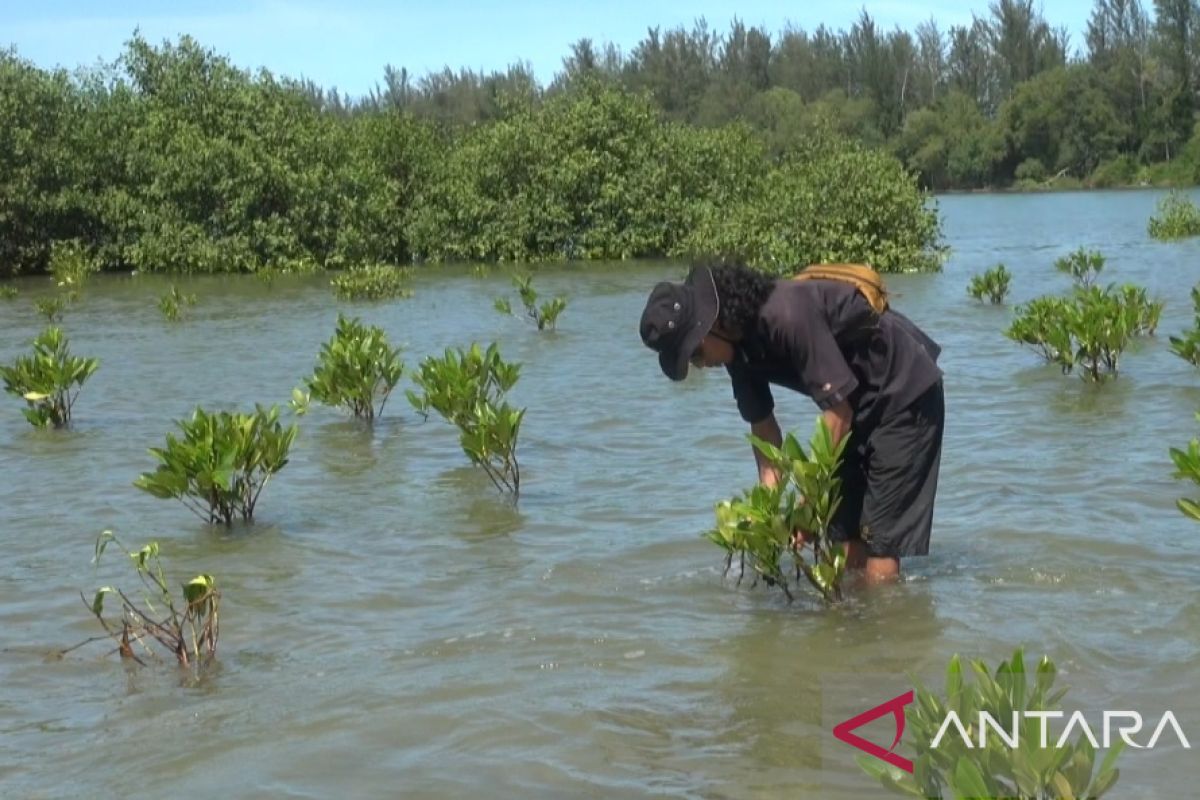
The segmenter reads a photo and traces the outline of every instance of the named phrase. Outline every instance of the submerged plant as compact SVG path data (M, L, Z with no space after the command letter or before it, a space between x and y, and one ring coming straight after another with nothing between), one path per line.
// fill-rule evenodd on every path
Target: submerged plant
M515 500L519 495L520 471L516 450L520 427L526 410L511 408L503 398L518 380L520 364L503 362L497 345L493 343L485 351L477 344L472 344L469 350L447 349L443 357L430 356L423 360L414 379L422 394L409 391L407 395L415 409L427 417L431 408L459 429L461 447L474 465L481 467L499 491L510 493Z
M195 295L186 295L180 292L177 286L172 285L170 292L160 298L159 303L159 308L165 318L169 321L177 321L181 318L183 308L196 305L197 299Z
M1153 336L1157 329L1164 306L1163 301L1151 301L1145 288L1130 284L1123 284L1116 292L1125 320L1126 327L1130 330L1131 335L1140 336L1146 335Z
M1031 677L1027 672L1023 650L1018 647L1010 660L1002 661L993 672L982 660L972 660L966 667L956 654L947 665L944 697L917 683L911 702L904 706L905 737L911 751L911 774L871 756L858 756L859 766L889 790L915 798L1017 798L1021 800L1069 800L1101 797L1117 783L1120 774L1115 765L1124 747L1124 739L1112 746L1098 766L1090 730L1069 742L1070 725L1052 746L1041 747L1045 722L1040 712L1059 712L1059 704L1068 689L1052 690L1058 672L1049 657L1042 657ZM985 729L984 714L997 721L1003 732ZM959 719L961 729L949 727L946 720Z
M1068 301L1060 297L1044 296L1017 307L1013 321L1005 333L1008 338L1034 348L1046 361L1059 364L1065 372L1070 371L1074 363L1074 349L1068 324Z
M172 656L181 667L201 668L215 657L219 633L219 611L220 595L213 575L201 574L182 584L182 596L178 601L167 580L161 563L159 543L151 542L137 551L126 551L142 584L141 604L120 588L105 586L96 591L90 604L81 592L81 599L105 630L106 635L100 638L114 641L121 656L145 665L144 656L154 660L162 660L154 644ZM106 530L97 539L93 563L97 563L111 542L121 549L126 549L111 531ZM120 599L120 617L114 620L105 617L105 598L111 594Z
M525 316L540 330L555 329L557 319L566 306L566 300L559 296L538 305L538 293L532 284L532 275L513 275L512 282L525 309ZM507 315L513 315L511 303L507 298L500 297L495 300L495 308L500 312Z
M1200 439L1193 439L1186 450L1171 448L1170 455L1176 467L1176 471L1174 475L1177 479L1189 481L1200 490ZM1200 497L1194 499L1180 498L1177 502L1178 507L1183 514L1196 521L1200 521ZM1197 413L1197 421L1200 421L1200 413Z
M1098 382L1117 375L1119 368L1119 359L1134 332L1138 317L1128 315L1119 295L1093 287L1077 292L1075 303L1069 306L1068 325L1076 350L1074 360L1085 380Z
M261 267L255 271L255 276L261 281L269 286L273 284L276 279L282 276L297 275L309 275L319 272L323 268L310 256L304 255L299 257L289 258L281 258Z
M354 416L370 420L381 414L390 394L402 376L403 365L399 357L400 348L390 346L385 332L377 326L365 327L358 318L348 319L339 313L335 335L323 346L313 375L306 379L306 386L312 399L324 404L348 409ZM293 395L293 407L301 414L307 399Z
M36 300L34 304L38 314L46 318L47 322L61 321L65 312L66 308L73 299L72 295L55 295L50 297Z
M288 453L297 433L296 425L285 427L278 420L279 408L257 406L252 414L221 412L209 413L198 407L190 418L177 422L183 438L167 434L165 447L149 450L160 463L154 472L142 474L133 484L159 498L176 498L209 524L231 524L235 516L251 521L260 494L270 479L288 463Z
M1191 291L1194 314L1193 325L1191 329L1183 331L1181 336L1177 337L1173 336L1169 337L1171 350L1177 355L1194 366L1200 366L1200 284L1196 284Z
M717 526L704 536L726 551L726 573L737 558L739 565L739 583L748 562L757 577L769 586L779 587L789 599L793 599L789 582L803 578L829 603L842 598L841 587L846 565L845 547L829 540L829 527L841 501L841 482L838 471L848 436L835 446L829 426L819 417L807 454L790 432L778 447L751 435L751 441L777 471L779 480L776 486L757 485L745 492L716 506Z
M390 298L410 298L413 293L408 287L408 282L412 275L412 268L402 268L381 264L370 266L353 268L330 280L335 294L339 299L356 300L374 300Z
M1005 333L1010 339L1034 348L1048 361L1059 365L1065 373L1077 369L1085 380L1099 382L1118 375L1120 358L1133 336L1153 334L1157 327L1163 306L1161 302L1149 300L1143 288L1127 284L1119 289L1111 286L1103 289L1096 286L1076 287L1071 298L1042 297L1018 308L1015 318Z
M91 274L99 271L99 265L89 254L84 246L76 240L58 241L52 243L49 264L49 270L58 287L71 292L79 292Z
M73 356L69 353L67 337L61 328L51 326L42 331L33 343L34 351L32 355L19 357L12 366L0 366L0 376L4 381L6 391L25 400L27 407L22 411L30 423L38 427L64 427L69 425L75 401L84 383L98 370L98 359Z
M1148 222L1148 232L1151 237L1162 240L1184 238L1200 235L1200 210L1184 193L1173 191L1159 202L1156 214Z
M1009 290L1012 275L1002 263L980 275L973 276L968 289L968 295L977 300L981 300L986 296L992 304L1000 304L1004 302Z
M1096 281L1105 264L1105 257L1099 251L1089 251L1081 247L1076 251L1056 261L1055 266L1058 271L1069 275L1078 287L1086 289L1093 285Z

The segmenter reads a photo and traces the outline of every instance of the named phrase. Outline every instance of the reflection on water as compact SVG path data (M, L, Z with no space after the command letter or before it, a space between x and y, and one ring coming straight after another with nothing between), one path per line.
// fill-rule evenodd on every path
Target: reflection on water
M335 301L320 276L264 282L233 276L185 280L201 300L181 326L164 326L155 304L168 282L157 276L98 278L65 321L74 352L100 357L101 367L78 399L74 432L33 432L10 401L0 416L0 794L14 797L175 794L258 796L364 796L539 796L869 797L875 789L829 732L833 724L900 693L915 676L936 686L952 653L998 661L1019 645L1054 657L1082 708L1172 709L1195 741L1200 735L1194 664L1200 653L1200 605L1194 599L1198 533L1173 507L1185 487L1173 480L1166 450L1195 436L1200 387L1196 371L1168 352L1166 337L1189 324L1192 309L1176 288L1196 280L1200 244L1151 245L1143 233L1159 193L941 198L952 257L943 275L894 277L898 305L942 344L949 416L931 556L905 564L904 584L856 594L837 610L721 577L721 554L702 538L716 503L754 480L753 460L724 376L710 372L672 386L636 337L635 324L650 285L681 273L678 263L613 264L539 270L539 290L572 298L552 337L493 312L490 298L510 290L502 271L476 279L466 267L418 277L414 299L358 305ZM513 399L528 410L521 436L522 500L511 505L465 457L452 426L414 414L398 387L382 418L369 425L318 405L303 419L291 462L263 491L255 525L216 529L130 486L174 422L197 405L227 408L286 401L331 333L340 310L387 329L410 365L449 346L496 340L524 368ZM1119 380L1098 388L1061 373L1002 336L1013 309L980 307L964 295L970 275L1003 260L1014 274L1012 305L1065 287L1052 261L1082 245L1105 250L1112 280L1138 282L1168 300L1159 331L1124 356ZM185 686L173 670L133 670L93 652L47 662L45 654L98 633L77 593L132 577L115 563L92 569L92 542L108 526L132 546L157 538L174 585L201 571L214 573L224 593L218 669ZM1189 797L1200 768L1188 752L1165 749L1122 756L1122 797ZM0 305L0 361L24 351L40 323L29 308ZM816 409L805 399L779 395L779 415L786 428L809 431Z

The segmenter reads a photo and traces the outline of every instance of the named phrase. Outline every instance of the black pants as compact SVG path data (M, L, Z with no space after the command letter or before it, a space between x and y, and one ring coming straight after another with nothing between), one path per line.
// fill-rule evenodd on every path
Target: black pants
M940 380L910 405L866 433L863 441L856 441L859 435L855 431L844 452L842 470L842 502L830 527L832 540L862 539L870 556L898 558L927 555L929 547L944 427L944 386Z

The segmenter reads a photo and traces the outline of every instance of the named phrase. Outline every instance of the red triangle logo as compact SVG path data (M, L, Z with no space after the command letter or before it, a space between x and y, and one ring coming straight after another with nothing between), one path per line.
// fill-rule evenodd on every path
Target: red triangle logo
M836 738L848 744L911 774L913 770L913 763L897 754L892 752L901 740L905 727L904 707L914 701L914 693L911 689L905 693L834 726L833 733ZM893 743L886 749L851 732L890 713L894 716L896 732Z

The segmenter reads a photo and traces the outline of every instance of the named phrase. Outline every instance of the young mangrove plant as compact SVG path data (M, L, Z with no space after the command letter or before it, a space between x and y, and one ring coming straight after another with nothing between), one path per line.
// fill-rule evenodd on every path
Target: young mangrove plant
M1163 306L1161 302L1149 300L1144 288L1128 285L1120 287L1076 286L1070 299L1050 296L1038 298L1018 308L1013 321L1005 333L1008 338L1034 348L1048 361L1058 364L1066 374L1076 368L1085 380L1099 382L1118 375L1120 357L1134 336L1153 334L1157 327Z
M1012 275L1002 263L979 275L973 276L968 289L968 295L977 300L982 300L986 296L991 304L1002 304L1009 291Z
M557 319L567 305L564 297L557 297L538 304L539 294L532 285L532 276L525 274L512 275L512 282L525 309L525 316L540 330L555 330ZM496 310L507 315L514 315L509 298L497 297L494 303Z
M381 414L390 395L403 374L403 365L399 357L400 347L390 347L386 334L381 328L364 326L358 318L349 319L339 313L334 336L323 345L313 374L305 382L310 397L325 405L346 408L356 417L370 420ZM301 414L308 400L293 394L293 407Z
M36 300L34 304L37 313L51 323L62 320L66 308L73 299L71 295L53 295L53 296Z
M910 751L911 772L869 755L857 756L860 767L894 793L923 798L1018 798L1022 800L1069 800L1101 797L1120 780L1116 763L1126 743L1122 734L1098 765L1091 727L1079 732L1073 742L1067 738L1073 727L1068 725L1060 735L1051 735L1044 712L1062 713L1058 706L1068 689L1053 689L1058 670L1048 657L1042 657L1031 676L1027 673L1023 650L1018 647L1010 660L1002 661L993 672L982 660L972 660L966 667L956 654L947 665L944 697L915 682L912 701L904 706L904 739Z
M200 669L215 657L219 634L219 595L213 575L201 574L182 584L182 595L177 598L166 578L161 562L158 542L151 542L137 551L127 551L111 531L106 530L96 539L94 563L98 563L110 542L127 553L142 585L140 602L118 587L106 586L97 589L90 603L81 592L81 599L104 629L105 635L97 638L114 641L121 656L145 665L146 659L161 661L160 650L164 651L182 667ZM120 599L120 615L115 619L106 618L105 600L108 594Z
M791 580L805 578L827 604L841 600L846 558L844 546L830 541L828 529L841 500L841 484L838 471L847 438L835 446L830 430L823 419L819 418L807 453L790 432L779 448L751 435L752 445L769 460L781 478L774 488L759 484L730 500L716 505L716 527L704 535L726 552L726 574L737 558L740 584L748 562L756 577L769 586L778 587L792 601ZM790 557L791 569L785 562Z
M1200 235L1200 209L1184 194L1178 191L1172 191L1158 203L1157 212L1149 221L1148 232L1151 237L1162 240L1185 238Z
M519 378L520 364L503 362L495 342L485 351L476 343L467 350L447 349L443 357L430 356L423 360L414 380L422 394L408 390L407 395L415 409L427 417L431 408L459 429L461 447L473 464L481 467L499 491L511 494L514 501L519 497L520 470L516 452L520 426L526 410L513 408L503 399Z
M0 285L0 300L12 300L17 298L19 293L15 286L7 285Z
M149 450L160 463L155 471L141 475L133 484L159 498L176 498L207 523L231 525L235 516L250 522L261 493L270 479L288 463L288 453L297 433L296 425L285 427L279 422L279 408L257 406L252 414L223 412L209 413L198 407L190 418L177 422L182 438L167 434L165 447Z
M393 298L409 298L413 293L407 284L413 273L412 268L403 268L380 264L371 266L351 268L331 280L331 285L336 296L344 300L375 300Z
M1074 350L1067 322L1069 311L1069 302L1061 297L1043 296L1017 307L1013 321L1005 333L1008 338L1034 348L1047 362L1059 364L1065 373L1070 371L1074 363Z
M98 359L73 356L69 353L67 337L61 328L51 326L42 331L33 343L33 355L19 357L12 366L0 366L0 376L4 381L6 391L25 400L27 407L22 411L31 424L38 427L64 427L69 425L74 404L83 385L98 369Z
M99 271L99 265L90 255L84 246L76 240L58 241L52 243L49 264L49 270L57 286L73 296L82 289L90 275Z
M254 272L255 276L266 285L272 286L278 277L293 275L312 275L324 269L309 255L302 255L294 258L281 258L262 266Z
M1078 287L1086 289L1094 284L1103 269L1106 259L1099 251L1089 251L1082 247L1069 255L1056 260L1055 266L1058 271L1069 275Z
M1131 319L1119 295L1092 286L1084 290L1077 291L1075 303L1068 307L1067 325L1076 349L1074 360L1085 380L1099 382L1118 375L1119 359L1131 337L1138 317L1135 311Z
M1170 455L1176 467L1176 471L1174 475L1177 479L1189 481L1200 490L1200 439L1193 439L1186 450L1171 448ZM1181 498L1176 502L1183 515L1200 522L1200 496L1195 499ZM1200 413L1197 413L1197 421L1200 421Z
M1125 317L1125 324L1132 336L1154 336L1164 307L1163 301L1151 301L1148 297L1146 288L1130 284L1125 284L1115 290L1121 310Z
M1171 350L1177 355L1194 366L1200 366L1200 284L1196 284L1191 291L1194 314L1193 326L1190 330L1186 330L1178 337L1173 336L1169 337Z
M169 293L162 296L159 301L159 308L165 319L169 321L179 321L182 317L184 307L195 306L197 299L195 295L187 295L180 292L177 286L172 285Z

